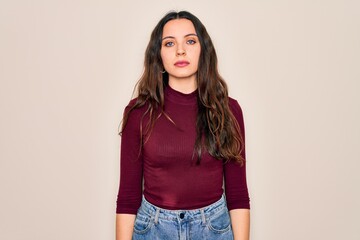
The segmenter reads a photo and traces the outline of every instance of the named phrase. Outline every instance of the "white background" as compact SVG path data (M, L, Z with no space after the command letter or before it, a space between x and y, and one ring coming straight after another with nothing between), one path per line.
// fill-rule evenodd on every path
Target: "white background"
M284 0L220 1L198 0L168 1L62 0L0 0L0 240L97 240L114 239L115 207L119 176L119 150L120 138L117 133L124 107L131 98L133 87L141 74L144 52L152 30L159 19L170 10L187 10L198 16L207 28L217 50L221 73L228 83L231 96L237 99L243 108L246 126L248 183L251 196L251 239L256 240L344 240L359 240L360 192L360 126L360 28L359 1L343 0L318 0L292 1Z

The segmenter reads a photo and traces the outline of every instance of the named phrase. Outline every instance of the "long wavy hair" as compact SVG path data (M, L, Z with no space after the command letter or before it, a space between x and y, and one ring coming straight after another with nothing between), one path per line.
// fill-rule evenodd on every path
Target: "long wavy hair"
M140 143L141 148L146 141L143 136L150 136L152 130L157 119L163 114L172 122L171 118L164 112L164 89L168 84L168 73L163 73L163 65L160 53L163 29L166 23L175 19L189 19L193 24L200 43L201 49L198 66L197 77L196 76L198 99L197 97L198 110L196 126L197 134L195 143L193 156L197 156L196 165L200 164L201 157L204 150L208 151L210 155L225 162L233 160L242 164L245 160L242 154L244 150L244 140L238 123L236 119L229 108L228 91L227 85L218 72L216 51L209 35L205 27L197 17L186 11L170 12L163 17L158 23L152 32L151 37L145 52L144 67L144 71L141 77L137 83L137 97L135 103L131 105L129 110L125 112L122 122L121 134L127 123L129 115L132 110L145 106L146 110L141 120L140 127L141 135ZM148 116L149 121L143 130L142 123L145 116Z

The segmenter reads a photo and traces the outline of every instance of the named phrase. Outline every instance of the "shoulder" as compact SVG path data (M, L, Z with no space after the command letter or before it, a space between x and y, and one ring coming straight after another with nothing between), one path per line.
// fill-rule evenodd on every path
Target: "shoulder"
M125 108L124 112L133 115L142 114L146 111L147 107L146 108L147 103L141 104L139 106L135 106L138 104L138 98L133 98L135 99L131 99Z
M236 99L229 97L228 96L228 100L230 109L236 118L241 117L242 119L243 112L242 114L242 109L240 105Z
M142 106L137 106L138 98L133 98L135 99L130 100L128 104L126 106L123 113L122 126L122 136L128 138L127 136L131 135L138 136L141 134L141 126L145 126L142 124L144 123L143 119L146 112L147 107L145 106L146 104L140 105Z
M137 106L138 104L138 98L133 98L135 99L130 100L126 107L125 107L123 115L123 118L126 119L126 125L129 125L137 127L139 125L143 118L147 109L147 103Z
M137 97L132 99L131 99L128 104L127 107L129 106L130 107L134 105L135 105L136 101L137 103L138 98Z

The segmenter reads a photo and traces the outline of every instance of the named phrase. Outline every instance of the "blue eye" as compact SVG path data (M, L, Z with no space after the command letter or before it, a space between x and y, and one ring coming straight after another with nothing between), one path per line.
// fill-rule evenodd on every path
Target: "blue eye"
M166 47L170 47L174 45L174 43L172 42L166 42L165 45Z
M187 43L191 45L195 44L196 42L197 41L190 39L192 40L188 40Z

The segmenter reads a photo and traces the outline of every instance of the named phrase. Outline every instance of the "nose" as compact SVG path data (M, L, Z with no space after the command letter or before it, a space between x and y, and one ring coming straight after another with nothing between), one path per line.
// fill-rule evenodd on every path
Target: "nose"
M181 47L178 47L176 54L178 56L185 56L186 54L185 50Z

